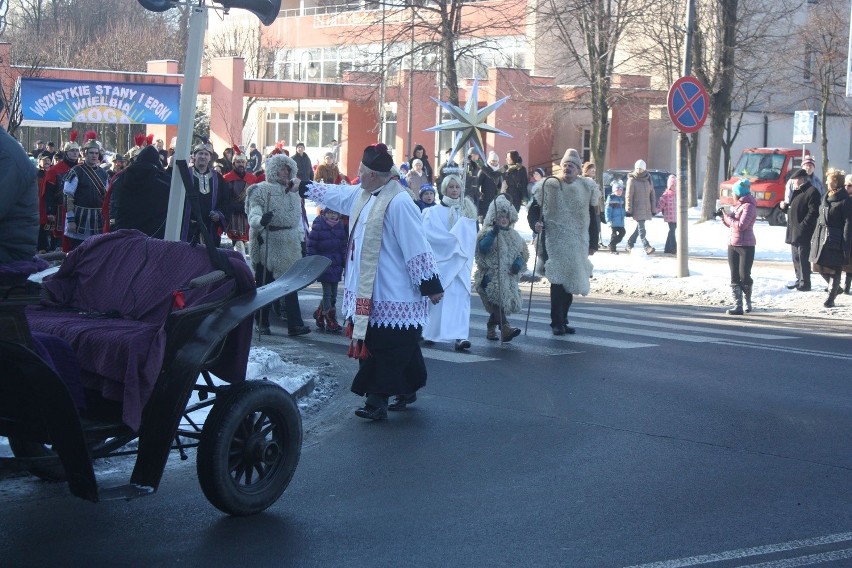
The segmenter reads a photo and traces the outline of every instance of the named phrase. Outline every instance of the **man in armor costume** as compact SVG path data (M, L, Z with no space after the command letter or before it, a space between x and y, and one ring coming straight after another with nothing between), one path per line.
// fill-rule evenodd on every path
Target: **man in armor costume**
M47 170L44 179L44 198L46 210L55 210L55 223L53 227L53 236L57 239L62 239L62 248L67 252L70 248L70 243L63 236L65 225L65 216L64 195L63 191L65 178L72 168L77 165L80 147L77 143L77 131L71 131L69 142L65 143L61 151L62 159Z
M86 134L86 140L82 148L84 162L73 167L67 174L63 187L66 207L65 220L65 236L68 240L70 249L76 248L86 238L103 232L104 219L102 209L109 176L108 172L100 167L102 149L95 132L91 131Z
M241 152L237 152L233 159L233 170L224 175L223 179L230 184L230 189L233 200L231 213L227 233L230 239L234 242L235 250L245 253L245 245L249 240L249 228L245 210L246 188L259 182L253 173L247 171L247 156Z
M230 216L232 199L229 185L220 174L211 168L213 152L212 146L204 142L195 146L192 151L193 163L191 170L194 188L198 192L202 218L207 226L206 236L194 217L188 200L185 200L181 233L181 239L187 242L203 242L205 238L210 238L217 248L221 243L221 234L225 231Z

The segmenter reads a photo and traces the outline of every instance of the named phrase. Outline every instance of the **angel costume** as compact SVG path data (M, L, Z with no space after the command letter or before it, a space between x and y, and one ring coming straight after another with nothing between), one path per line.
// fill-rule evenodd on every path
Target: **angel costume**
M444 289L444 297L441 302L430 307L429 320L423 332L424 339L431 341L455 341L456 349L468 348L469 325L470 321L471 279L477 234L476 221L477 211L475 205L464 196L454 199L444 195L439 205L423 210L423 227L437 261L441 283Z

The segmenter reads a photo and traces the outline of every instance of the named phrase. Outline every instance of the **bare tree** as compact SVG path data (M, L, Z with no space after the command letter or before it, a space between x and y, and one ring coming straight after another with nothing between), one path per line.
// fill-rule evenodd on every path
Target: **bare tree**
M492 38L502 30L506 36L519 37L524 35L525 2L521 0L506 0L500 4L500 13L484 18L482 8L475 3L464 0L378 0L367 3L374 12L354 26L355 34L341 34L341 47L362 47L366 44L379 45L379 49L370 51L371 56L366 66L373 71L379 71L385 79L391 71L401 69L407 61L410 68L439 71L441 85L447 90L448 102L459 105L459 76L469 76L475 66L480 65L484 68L493 66L493 59L501 56L500 49ZM491 61L485 61L485 54L490 55Z
M245 74L246 78L266 79L275 78L275 69L276 53L284 47L283 42L274 38L269 34L264 34L264 27L253 18L249 20L237 20L223 28L221 32L209 38L205 52L205 57L209 59L213 57L242 57L245 62ZM252 108L258 101L258 97L246 97L243 111L242 126L246 125ZM230 131L231 139L236 139Z
M630 69L631 55L623 49L622 42L632 22L640 18L651 3L643 0L540 0L535 8L538 48L552 54L551 60L571 71L567 76L557 78L579 81L588 89L581 101L589 107L592 115L591 154L595 164L605 164L609 133L609 116L616 91L613 87L612 76L621 68ZM598 177L602 176L603 168L598 167ZM621 48L622 58L616 59ZM620 97L624 91L618 90Z
M713 5L704 4L696 8L697 21L701 23L701 33L696 34L694 74L707 86L709 94L709 114L706 128L709 130L705 172L701 218L707 221L714 217L718 195L720 152L726 123L730 114L733 95L735 73L736 35L738 20L738 0L719 0Z
M802 94L797 103L804 103L811 108L816 107L820 126L820 144L822 156L822 170L826 172L829 166L828 157L828 135L827 122L830 115L850 116L852 109L845 98L847 53L849 30L848 23L849 1L831 0L820 2L818 8L811 11L807 19L800 28L799 35L809 40L796 46L800 48L791 52L789 60L799 62L793 65L802 88L798 91Z

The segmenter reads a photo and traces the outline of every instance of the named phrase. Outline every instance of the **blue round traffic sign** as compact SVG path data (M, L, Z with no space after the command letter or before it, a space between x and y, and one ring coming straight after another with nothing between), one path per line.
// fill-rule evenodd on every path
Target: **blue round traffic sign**
M709 106L709 96L704 86L695 77L688 76L677 79L669 90L667 104L669 115L677 130L686 133L693 133L698 131L703 125L707 117Z

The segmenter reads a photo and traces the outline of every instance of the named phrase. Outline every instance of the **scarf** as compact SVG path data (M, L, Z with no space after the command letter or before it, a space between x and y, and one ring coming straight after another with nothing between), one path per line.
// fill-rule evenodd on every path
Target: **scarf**
M457 198L451 198L445 195L441 199L441 203L450 208L449 213L448 224L450 229L454 226L461 213L460 209L461 205L461 197Z
M347 356L358 359L367 359L370 355L364 343L372 306L372 297L381 249L384 217L390 203L395 196L406 190L395 180L391 180L374 193L364 190L356 202L350 218L353 220L350 239L354 239L355 229L362 220L360 217L364 207L371 198L375 197L376 201L372 209L365 229L359 261L360 269L356 292L355 314L351 318L345 334L352 339ZM354 248L354 242L350 240L350 249Z

